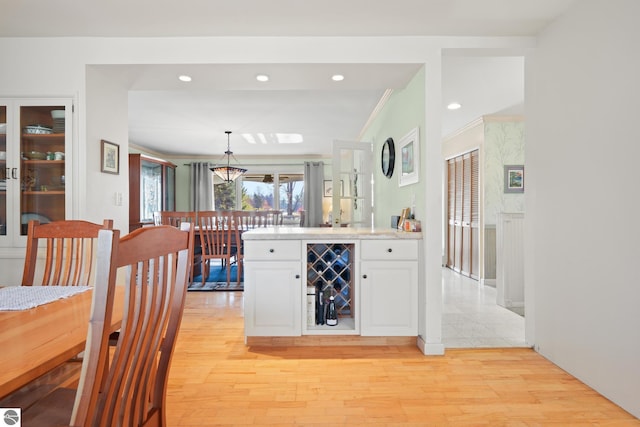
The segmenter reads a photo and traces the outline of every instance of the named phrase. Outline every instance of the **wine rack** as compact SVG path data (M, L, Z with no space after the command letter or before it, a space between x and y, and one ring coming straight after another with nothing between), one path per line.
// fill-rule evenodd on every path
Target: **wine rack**
M337 312L339 318L353 317L354 313L353 282L354 243L308 243L307 248L307 277L306 286L315 288L316 294L320 295L323 301L328 303L330 296L334 296Z

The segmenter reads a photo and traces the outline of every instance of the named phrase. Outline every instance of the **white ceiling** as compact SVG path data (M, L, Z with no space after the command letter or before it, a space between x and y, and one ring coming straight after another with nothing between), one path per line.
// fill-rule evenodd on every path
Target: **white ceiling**
M306 65L302 64L246 64L242 65L136 66L105 66L105 70L121 78L126 75L131 86L129 112L130 142L165 154L204 155L221 155L226 147L225 130L232 130L231 148L236 155L281 155L330 154L333 139L357 139L386 89L402 88L419 69L415 64ZM57 1L21 0L0 0L0 37L79 36L129 37L180 36L372 36L380 35L471 36L528 36L536 34L578 0L321 0L187 0L180 2L164 0ZM459 101L464 107L452 113L443 108L443 135L448 134L483 115L499 112L518 113L522 112L524 71L523 60L517 57L445 57L443 61L443 102ZM300 134L305 142L298 144L278 144L270 142L273 134ZM240 135L245 134L263 134L268 143L250 144ZM257 73L270 74L271 82L258 84L254 78ZM194 80L186 85L176 79L178 74L190 74ZM328 78L334 73L344 74L347 78L338 84Z

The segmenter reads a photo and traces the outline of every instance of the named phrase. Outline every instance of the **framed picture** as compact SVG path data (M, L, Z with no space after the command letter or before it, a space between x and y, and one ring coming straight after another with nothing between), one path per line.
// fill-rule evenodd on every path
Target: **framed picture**
M524 165L504 165L504 193L520 193L524 192Z
M419 128L414 128L398 142L398 152L400 155L401 163L401 167L399 175L399 186L403 186L416 183L419 181Z
M333 195L333 181L331 180L324 180L323 185L323 193L324 197L332 197ZM343 181L340 181L340 196L343 196L344 194Z
M119 156L119 145L105 140L101 140L101 172L115 174L119 174L119 167L120 163Z

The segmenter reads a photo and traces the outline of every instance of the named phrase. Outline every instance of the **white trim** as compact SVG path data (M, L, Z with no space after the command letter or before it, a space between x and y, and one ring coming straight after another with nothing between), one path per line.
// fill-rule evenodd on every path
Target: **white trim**
M444 355L445 351L444 344L440 343L428 343L420 336L418 336L417 341L417 347L421 350L423 354L428 355Z

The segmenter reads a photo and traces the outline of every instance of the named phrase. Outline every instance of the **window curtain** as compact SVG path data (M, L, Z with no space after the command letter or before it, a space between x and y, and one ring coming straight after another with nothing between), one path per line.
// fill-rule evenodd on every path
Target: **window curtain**
M193 162L190 166L190 210L195 211L209 211L214 210L213 176L210 170L211 165L207 162Z
M322 188L324 177L324 162L304 162L304 200L303 200L305 211L304 227L316 227L323 222L322 207Z

